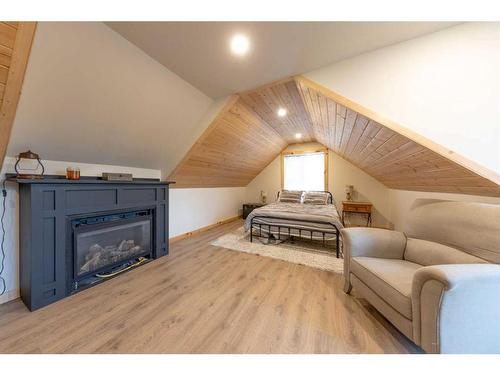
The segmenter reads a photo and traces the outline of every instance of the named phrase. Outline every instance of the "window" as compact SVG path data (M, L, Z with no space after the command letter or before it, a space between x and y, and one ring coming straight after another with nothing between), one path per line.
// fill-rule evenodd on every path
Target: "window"
M287 190L321 191L328 190L327 183L327 170L328 160L326 151L322 152L284 153L282 157L282 187Z

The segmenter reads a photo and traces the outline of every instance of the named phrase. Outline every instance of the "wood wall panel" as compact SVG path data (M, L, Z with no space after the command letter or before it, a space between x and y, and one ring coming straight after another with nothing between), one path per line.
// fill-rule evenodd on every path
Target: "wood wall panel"
M410 136L408 132L401 134L394 129L398 125L384 121L382 125L374 119L379 117L368 110L302 77L296 77L296 81L312 123L318 141L375 178L388 187L396 189L472 194L500 197L499 175L486 170L444 148L424 139ZM335 117L332 108L337 108ZM320 114L331 113L331 117Z
M2 166L15 116L23 82L26 68L36 27L36 23L32 22L0 22L0 167Z
M239 97L235 96L222 110L199 139L193 146L178 167L170 174L169 179L176 181L175 188L192 187L238 187L246 186L256 176L286 147L286 143L278 133L242 101Z

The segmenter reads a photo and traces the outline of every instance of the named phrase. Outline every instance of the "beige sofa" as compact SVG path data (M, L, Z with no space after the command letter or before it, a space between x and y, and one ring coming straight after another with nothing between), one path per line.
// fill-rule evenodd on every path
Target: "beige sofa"
M404 334L429 353L500 353L500 205L430 200L417 200L413 205L403 232L371 228L343 228L345 292L349 294L353 286L358 296L366 299Z

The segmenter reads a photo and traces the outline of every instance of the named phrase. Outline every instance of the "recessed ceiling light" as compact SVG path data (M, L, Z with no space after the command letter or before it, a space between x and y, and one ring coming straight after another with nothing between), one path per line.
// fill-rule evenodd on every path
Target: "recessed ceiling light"
M302 138L302 134L300 133L296 133L295 136L296 139L301 139Z
M286 109L281 107L281 108L278 109L277 113L279 117L283 117L286 116L287 112L287 110Z
M245 35L239 34L235 34L232 38L230 43L231 51L235 54L240 56L244 55L248 52L250 45L249 40Z

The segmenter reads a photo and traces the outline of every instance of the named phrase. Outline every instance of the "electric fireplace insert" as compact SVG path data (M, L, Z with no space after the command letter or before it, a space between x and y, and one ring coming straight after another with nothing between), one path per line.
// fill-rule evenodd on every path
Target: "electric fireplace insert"
M72 292L110 276L115 272L133 264L139 259L151 259L153 246L153 221L151 210L137 211L76 219L72 221L73 237L73 273Z

